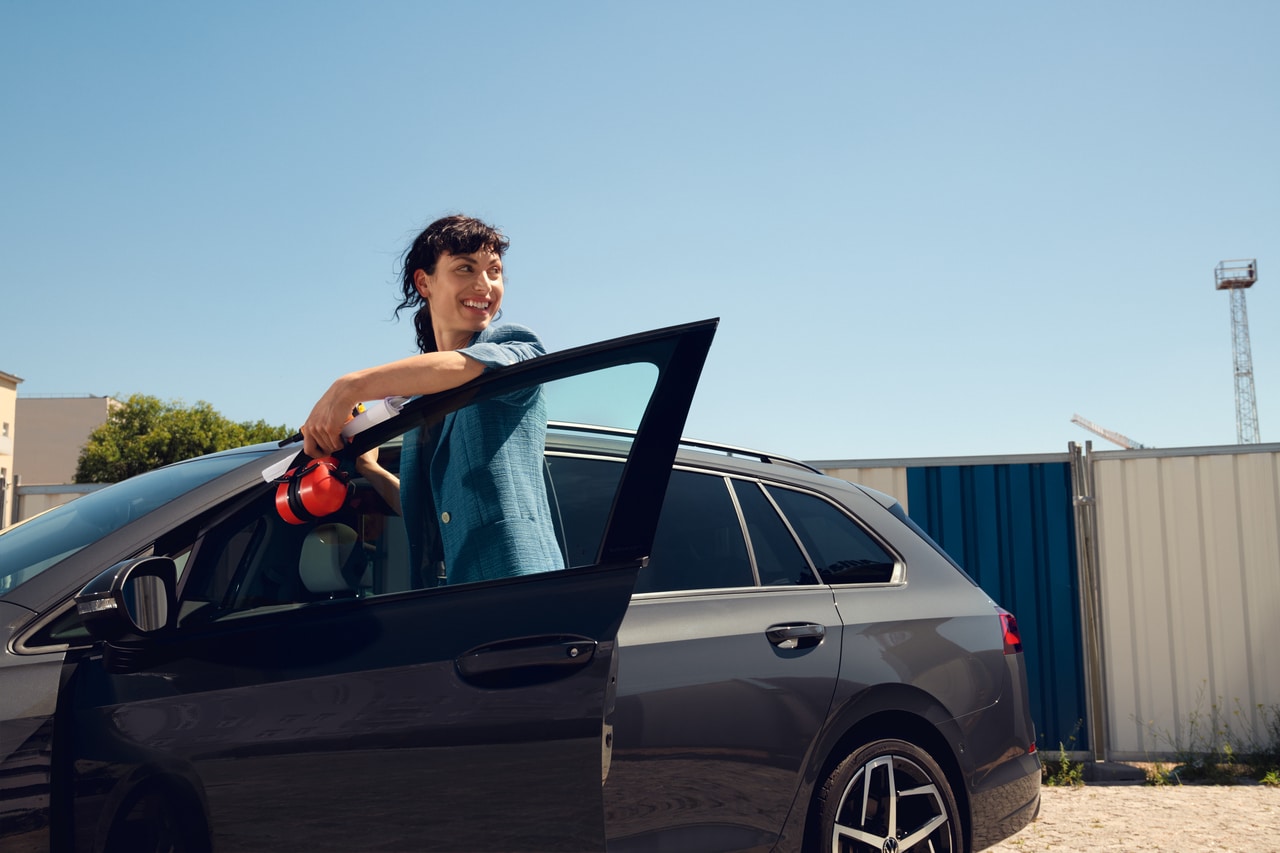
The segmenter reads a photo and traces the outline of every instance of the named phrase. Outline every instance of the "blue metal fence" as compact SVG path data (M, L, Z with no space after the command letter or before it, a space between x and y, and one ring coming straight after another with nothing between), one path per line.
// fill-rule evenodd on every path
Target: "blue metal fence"
M1090 748L1086 723L1086 700L1070 465L1065 461L933 466L907 469L909 515L955 558L993 599L1017 617L1026 655L1031 703L1041 750L1084 750Z

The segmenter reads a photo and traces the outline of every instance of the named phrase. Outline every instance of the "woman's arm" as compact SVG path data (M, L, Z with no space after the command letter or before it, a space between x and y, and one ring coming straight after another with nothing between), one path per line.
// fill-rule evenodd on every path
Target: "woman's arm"
M355 465L357 473L364 477L374 489L398 515L402 515L399 485L399 479L384 468L378 462L378 449L376 447L356 458Z
M340 432L357 403L392 396L414 396L432 394L458 387L481 375L485 369L485 365L456 351L421 353L398 361L346 374L334 382L316 404L301 429L304 440L304 452L315 459L337 451L344 445Z

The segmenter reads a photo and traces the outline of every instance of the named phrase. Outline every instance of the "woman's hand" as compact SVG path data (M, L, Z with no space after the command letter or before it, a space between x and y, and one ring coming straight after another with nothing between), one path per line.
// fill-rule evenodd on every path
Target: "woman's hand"
M350 392L345 390L346 383L340 378L330 387L316 404L300 430L304 439L304 453L313 458L319 458L333 453L345 446L340 430L351 417L353 408L359 401L351 398Z
M457 387L481 375L485 369L485 364L457 352L421 353L398 361L349 373L336 380L318 401L301 429L304 440L304 452L315 459L337 451L345 445L339 431L352 415L353 408L360 402L394 396L408 397L436 393Z

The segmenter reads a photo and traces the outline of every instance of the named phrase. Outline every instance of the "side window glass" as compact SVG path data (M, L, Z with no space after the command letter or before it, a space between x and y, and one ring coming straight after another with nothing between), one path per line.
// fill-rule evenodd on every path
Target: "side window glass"
M592 564L596 559L610 508L621 477L623 465L620 461L578 458L549 453L546 460L548 487L557 534L566 556L566 564L571 567Z
M826 584L885 583L892 579L896 560L859 525L829 502L808 494L770 486L768 491L792 525Z
M734 481L734 489L742 511L761 584L767 586L816 584L818 580L800 548L783 521L758 484L744 481Z
M650 565L639 573L636 592L751 586L755 584L738 516L723 478L684 471L673 471L658 524Z
M339 600L405 591L431 585L433 579L411 570L404 524L370 479L346 471L350 485L349 495L336 512L295 525L284 519L277 505L277 489L269 486L204 534L189 559L188 578L179 607L179 625L193 625L225 618ZM402 441L398 438L378 448L377 460L381 469L393 478L398 471Z

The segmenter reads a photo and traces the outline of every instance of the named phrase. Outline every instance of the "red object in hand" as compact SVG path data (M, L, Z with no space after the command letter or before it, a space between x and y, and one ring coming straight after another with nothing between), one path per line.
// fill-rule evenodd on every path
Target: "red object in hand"
M350 495L351 487L347 480L347 474L340 471L337 460L331 456L311 461L300 468L289 469L277 487L276 498L277 510L282 519L291 524L299 525L333 514L343 507Z

